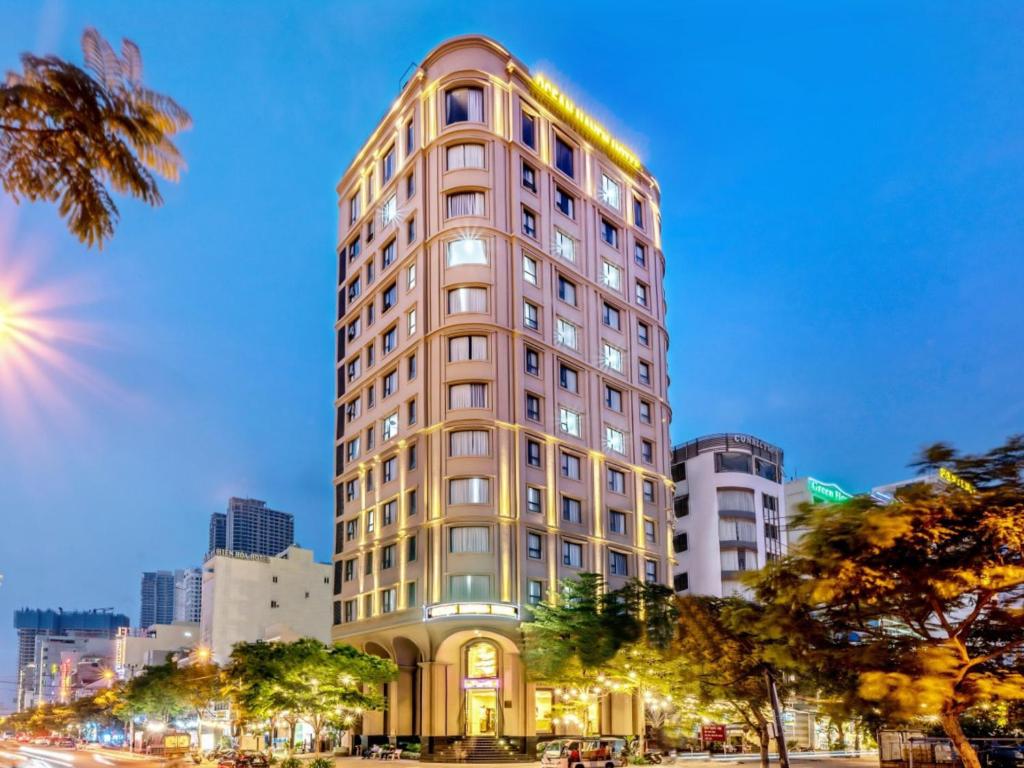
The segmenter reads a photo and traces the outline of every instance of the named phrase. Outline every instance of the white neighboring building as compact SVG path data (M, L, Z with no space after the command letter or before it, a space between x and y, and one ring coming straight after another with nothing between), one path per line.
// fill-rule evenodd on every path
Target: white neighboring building
M791 522L803 503L840 503L853 498L854 494L849 493L836 484L822 481L812 477L802 477L790 481L785 484L785 535L788 546L792 547L796 544L802 534L802 530L794 526Z
M675 554L674 587L677 592L721 596L743 592L739 579L744 571L760 569L768 560L784 555L786 547L781 514L783 501L783 450L750 435L729 433L701 437L673 448L672 471L675 482L673 550Z
M292 545L275 557L217 550L209 554L202 570L202 606L200 628L201 645L210 649L214 661L220 664L227 662L234 643L264 640L292 640L303 637L312 637L327 643L331 640L331 565L314 562L313 551Z
M131 630L126 627L121 629L114 642L114 667L117 677L122 680L128 680L141 673L145 667L162 665L170 654L187 652L199 645L199 622L175 622L171 624L157 624L144 629Z
M174 577L174 609L173 614L175 623L182 622L199 623L201 616L202 572L201 568L176 569Z

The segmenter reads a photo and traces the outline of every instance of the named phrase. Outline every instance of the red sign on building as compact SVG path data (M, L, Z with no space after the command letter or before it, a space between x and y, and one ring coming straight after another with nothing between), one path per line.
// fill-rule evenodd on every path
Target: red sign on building
M726 726L723 724L707 724L701 726L701 739L706 742L724 742L726 739Z

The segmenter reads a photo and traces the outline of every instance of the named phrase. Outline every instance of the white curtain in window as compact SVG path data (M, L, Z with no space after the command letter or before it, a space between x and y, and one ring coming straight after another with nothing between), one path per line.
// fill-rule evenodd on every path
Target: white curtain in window
M475 477L454 479L449 481L449 504L484 504L489 503L489 479Z
M487 292L486 288L468 287L449 289L448 296L448 313L452 314L474 312L478 313L487 311Z
M474 574L470 575L449 576L449 600L456 602L463 601L485 601L491 599L491 576Z
M490 433L484 430L465 430L450 433L450 453L451 457L472 456L489 456L489 437Z
M480 216L484 215L484 192L461 192L449 194L447 200L447 213L448 217L464 216L469 216L473 215Z
M483 90L478 88L468 88L468 120L482 123L484 119L483 112Z
M461 526L450 528L450 552L455 553L485 553L490 551L489 528L482 526Z
M754 500L754 495L752 491L739 489L719 489L717 492L719 511L741 511L753 513L755 511Z
M447 243L447 267L466 265L486 265L488 261L484 241L478 238L464 238L457 240Z
M487 408L487 385L483 383L462 383L449 386L449 408L453 409L466 408Z
M447 169L454 170L466 168L484 168L484 147L480 144L461 144L448 147L447 152Z
M449 362L455 362L469 360L482 360L487 358L487 336L460 336L449 339Z
M578 568L582 567L582 546L578 544L567 542L563 542L563 564L569 566Z
M720 552L721 566L722 571L735 571L739 570L738 558L738 554L736 550L723 550Z
M756 542L756 525L753 521L733 519L719 519L719 536L721 541L733 541Z

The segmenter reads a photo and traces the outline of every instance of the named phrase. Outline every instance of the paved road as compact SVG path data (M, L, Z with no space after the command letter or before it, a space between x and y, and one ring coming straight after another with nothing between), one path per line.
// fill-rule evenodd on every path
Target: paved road
M168 765L163 761L119 752L115 750L79 750L4 742L0 742L0 768L152 768Z

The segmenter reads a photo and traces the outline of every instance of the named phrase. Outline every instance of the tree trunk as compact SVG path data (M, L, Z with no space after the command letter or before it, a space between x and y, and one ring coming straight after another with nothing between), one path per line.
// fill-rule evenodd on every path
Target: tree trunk
M297 721L293 720L288 720L289 729L289 733L288 754L291 755L294 751L295 741L295 735L297 727Z
M313 747L313 754L319 754L321 750L320 747L320 740L322 725L318 725L314 724L313 727L314 742Z
M963 763L964 768L981 768L977 754L962 730L958 715L954 713L943 713L938 716L943 729L952 742Z
M769 768L769 738L767 721L759 710L754 708L753 712L756 720L759 745L760 762L761 768Z

